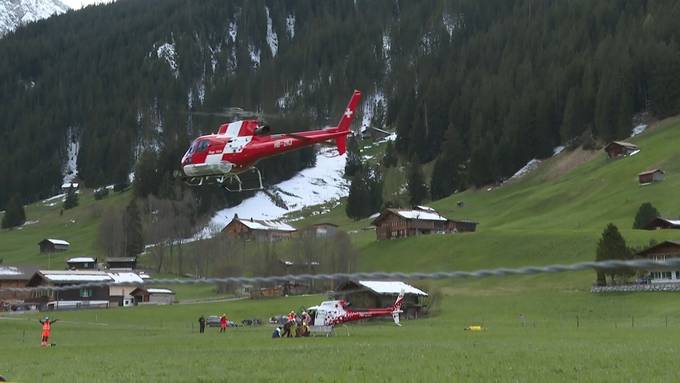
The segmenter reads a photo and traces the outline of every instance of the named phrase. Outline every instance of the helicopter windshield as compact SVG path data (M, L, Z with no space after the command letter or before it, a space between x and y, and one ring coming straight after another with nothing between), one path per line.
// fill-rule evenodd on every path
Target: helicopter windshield
M191 145L185 155L187 156L192 154L195 153L199 153L204 151L208 148L209 144L210 143L206 140L195 140Z

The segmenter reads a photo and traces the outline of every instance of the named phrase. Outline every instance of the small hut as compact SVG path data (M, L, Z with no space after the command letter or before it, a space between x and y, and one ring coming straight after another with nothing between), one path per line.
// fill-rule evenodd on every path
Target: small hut
M642 172L638 174L639 184L643 185L650 184L654 182L659 182L664 180L665 174L663 170L659 169L653 169L648 171Z
M631 143L626 142L622 141L614 141L607 145L604 149L607 153L610 158L618 158L632 155L639 151L639 147Z
M76 258L71 258L66 261L69 269L72 270L93 270L97 269L97 259L90 257L74 257Z
M70 243L66 241L59 239L44 239L38 243L41 253L54 252L65 251L69 249Z
M171 304L175 302L175 294L172 290L168 289L160 288L150 288L138 287L131 291L129 295L134 296L135 304L141 303L156 304Z

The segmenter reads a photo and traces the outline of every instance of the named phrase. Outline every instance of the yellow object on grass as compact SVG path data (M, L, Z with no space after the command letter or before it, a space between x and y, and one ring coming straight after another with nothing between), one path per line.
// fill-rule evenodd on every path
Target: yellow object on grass
M485 330L481 325L471 325L465 328L466 331L470 331L477 332Z

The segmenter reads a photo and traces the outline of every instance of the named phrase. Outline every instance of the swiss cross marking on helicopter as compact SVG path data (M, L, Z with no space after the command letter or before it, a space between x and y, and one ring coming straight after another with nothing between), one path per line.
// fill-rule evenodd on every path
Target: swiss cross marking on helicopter
M344 116L348 118L351 118L353 113L353 111L348 108L347 108L345 112L344 111Z

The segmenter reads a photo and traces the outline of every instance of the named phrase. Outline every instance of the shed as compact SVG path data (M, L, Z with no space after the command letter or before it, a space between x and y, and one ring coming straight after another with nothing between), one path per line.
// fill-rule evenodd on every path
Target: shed
M616 158L628 156L635 154L639 151L639 147L631 143L626 142L622 141L614 141L606 145L604 149L607 153L610 158Z
M114 281L107 273L99 271L71 270L38 270L31 278L27 285L28 287L45 286L72 286L73 288L60 291L46 290L37 292L32 296L31 300L41 304L44 309L68 309L90 307L109 307L109 288L107 285L97 286L88 286L78 287L78 285L98 282L109 283Z
M128 270L132 270L136 268L136 263L137 257L107 257L106 260L106 264L108 269Z
M304 232L317 238L331 237L335 235L338 229L338 225L331 223L323 222L325 223L319 223L311 225L305 228Z
M421 298L428 297L427 293L415 287L401 281L378 281L350 280L339 286L335 293L351 303L352 307L360 309L387 307L393 304L399 294L404 290L404 302L401 308L407 318L416 318L421 315L423 304Z
M143 303L152 304L171 304L175 302L175 294L172 290L168 289L160 288L150 288L138 287L131 291L130 295L134 297L135 301L135 304Z
M637 253L638 256L652 260L661 261L671 258L680 258L680 241L663 241ZM650 283L680 283L680 270L649 270L649 277Z
M66 261L69 269L74 270L93 270L97 269L97 259L90 257L74 257L76 258L71 258Z
M282 239L290 239L297 230L289 225L279 221L269 220L241 219L236 214L230 223L226 225L222 231L228 235L248 239L252 239L260 241L270 241Z
M643 185L650 184L650 183L663 181L665 177L664 171L660 169L652 169L638 174L639 184Z
M35 273L35 270L31 268L5 265L0 265L0 296L0 301L20 301L30 297L30 293L26 292L13 292L1 290L4 288L21 288L26 287L33 274Z
M643 229L648 230L671 229L680 229L680 219L674 220L660 217L656 217L643 227Z
M70 243L64 240L58 239L44 239L38 243L41 253L65 251L69 249Z
M444 234L462 232L473 232L476 230L477 222L466 220L461 220L449 219L441 215L433 209L425 206L419 206L414 209L407 210L403 209L384 209L379 216L373 220L372 224L376 227L376 235L378 240L382 240L389 239L432 234Z

